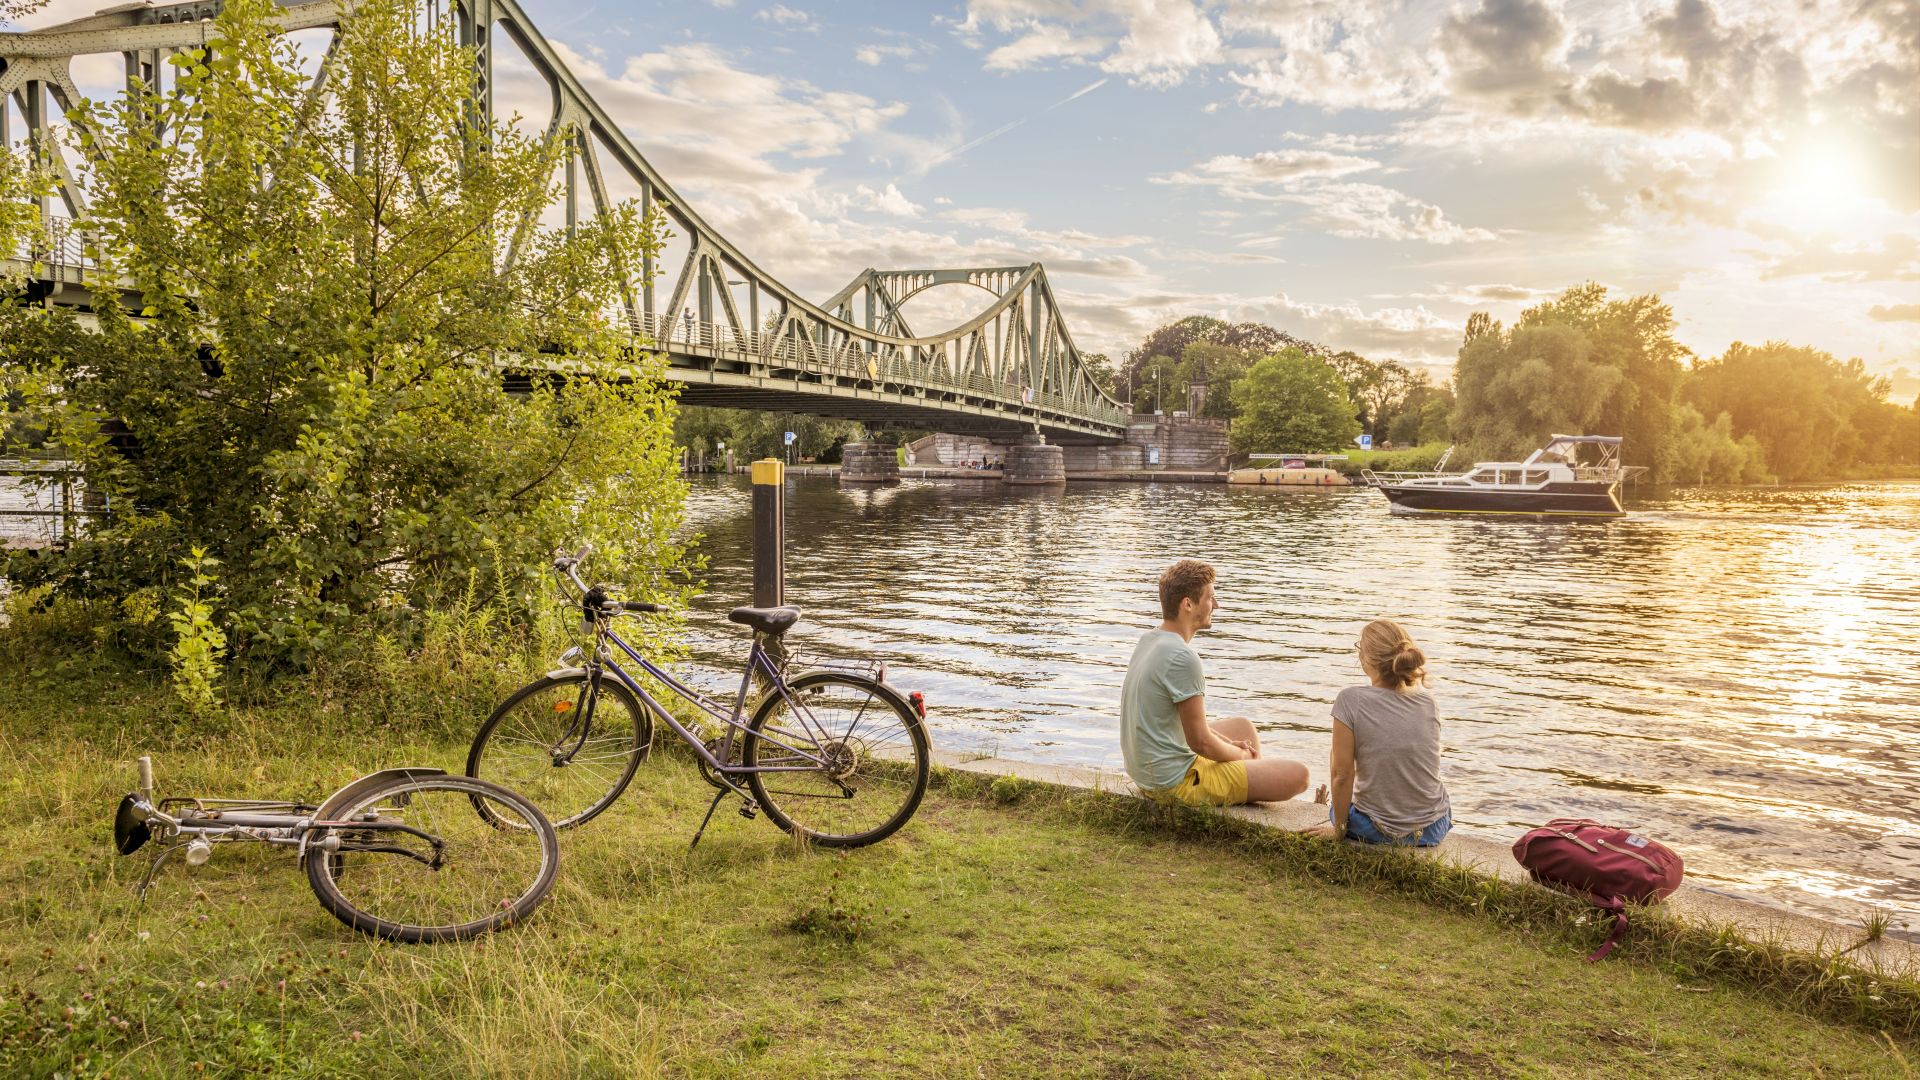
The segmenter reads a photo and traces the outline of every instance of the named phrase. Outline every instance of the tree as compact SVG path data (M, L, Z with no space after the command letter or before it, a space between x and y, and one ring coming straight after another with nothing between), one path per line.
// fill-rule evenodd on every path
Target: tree
M1352 403L1338 374L1325 362L1298 349L1291 348L1258 361L1234 387L1234 398L1241 415L1229 434L1232 447L1236 452L1325 452L1346 447L1360 430Z
M1233 388L1262 354L1250 348L1223 345L1204 341L1195 341L1186 346L1173 373L1174 382L1183 390L1193 384L1206 385L1206 399L1195 415L1218 419L1234 419L1240 414L1233 396Z
M1650 466L1657 481L1675 475L1675 397L1683 375L1686 350L1672 339L1672 310L1653 295L1610 301L1603 286L1588 282L1526 311L1510 332L1484 316L1470 319L1456 366L1455 385L1458 401L1451 426L1475 457L1511 456L1536 447L1552 433L1620 434L1625 438L1623 461Z
M83 106L74 116L94 178L92 217L99 280L128 282L139 314L100 302L93 334L66 315L4 304L0 364L29 391L28 405L114 510L99 529L36 572L65 592L120 600L166 591L191 547L219 560L217 616L239 656L265 667L298 666L376 628L406 628L408 613L444 602L450 589L480 587L521 612L546 593L544 557L558 545L596 544L596 571L654 601L683 601L682 487L669 434L675 407L657 356L635 351L619 316L623 287L658 242L658 225L624 204L567 232L529 227L550 201L566 144L473 120L474 60L405 0L362 0L340 28L326 95L309 95L294 39L274 31L272 0L231 0L209 28L210 46L174 56L176 92ZM502 371L523 374L508 393Z
M1188 346L1197 343L1216 344L1261 355L1285 348L1298 348L1310 355L1325 356L1331 352L1325 347L1262 324L1247 322L1232 324L1208 316L1196 315L1183 318L1152 331L1128 356L1119 376L1122 395L1129 395L1136 410L1151 401L1157 409L1162 404L1153 397L1157 377L1160 396L1171 398L1185 397L1184 382L1177 386L1171 384Z
M1776 341L1755 347L1736 342L1719 357L1695 365L1688 375L1683 397L1704 416L1727 415L1735 437L1753 437L1764 450L1767 468L1785 481L1826 477L1861 463L1912 460L1910 447L1902 447L1903 410L1886 402L1888 382L1870 376L1858 358L1842 364L1823 351Z
M1110 357L1103 353L1083 353L1080 358L1083 366L1094 383L1104 392L1111 396L1116 396L1119 392L1116 388L1119 373Z
M1399 410L1389 423L1388 438L1398 446L1412 446L1449 440L1449 418L1456 404L1451 384L1431 385L1422 374L1408 393Z

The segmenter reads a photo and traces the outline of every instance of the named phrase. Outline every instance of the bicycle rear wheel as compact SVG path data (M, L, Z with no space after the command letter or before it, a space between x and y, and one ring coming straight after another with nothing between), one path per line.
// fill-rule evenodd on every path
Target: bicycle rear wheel
M846 673L814 671L787 682L788 694L773 693L758 705L744 739L742 761L745 766L773 770L745 774L753 794L770 819L789 832L828 847L860 847L894 834L913 814L924 796L930 771L930 743L921 720L899 695L874 679Z
M615 801L627 786L651 743L651 717L628 688L611 674L601 676L598 693L589 700L589 677L585 671L542 678L514 693L497 708L474 737L465 774L504 785L538 803L558 830L589 821Z
M427 943L462 940L513 925L531 913L552 889L560 852L556 832L535 804L509 789L471 777L438 774L399 777L352 799L337 811L338 826L317 826L309 842L306 867L310 884L322 905L353 929L404 943ZM485 803L489 813L475 814L476 803ZM514 821L514 828L501 828L495 821Z

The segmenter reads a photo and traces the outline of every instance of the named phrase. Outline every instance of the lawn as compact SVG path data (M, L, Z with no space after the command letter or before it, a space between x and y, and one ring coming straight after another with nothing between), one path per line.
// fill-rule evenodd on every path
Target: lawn
M1021 797L961 776L939 785L904 832L876 847L845 854L800 848L768 823L723 811L696 852L686 848L710 792L686 759L656 756L614 810L564 838L561 881L545 906L520 928L466 945L396 946L357 937L324 913L285 850L226 848L198 870L170 864L146 903L131 895L145 862L111 853L109 810L131 784L131 757L156 743L161 792L318 797L359 772L397 763L457 766L465 747L445 737L420 741L324 708L306 725L292 703L161 736L134 734L148 690L132 687L105 704L55 710L45 691L0 696L0 792L14 812L0 827L0 1075L1044 1076L1471 1075L1911 1076L1912 1044L1801 1013L1775 996L1645 961L1582 963L1582 942L1384 891L1327 882L1224 831L1155 828L1156 815L1054 797Z

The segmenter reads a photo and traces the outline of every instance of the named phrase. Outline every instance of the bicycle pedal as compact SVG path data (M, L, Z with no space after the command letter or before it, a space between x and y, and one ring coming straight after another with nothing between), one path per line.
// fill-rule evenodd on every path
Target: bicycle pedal
M744 818L751 820L755 818L759 808L754 804L749 802L744 804L739 808L738 813Z

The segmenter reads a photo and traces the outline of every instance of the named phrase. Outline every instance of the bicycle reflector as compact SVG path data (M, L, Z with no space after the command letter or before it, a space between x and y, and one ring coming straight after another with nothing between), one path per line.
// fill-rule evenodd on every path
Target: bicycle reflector
M563 713L571 710L574 706L574 702L563 700L553 702L552 711L556 713Z
M924 694L920 691L914 691L909 694L909 699L919 718L924 720L927 712Z

